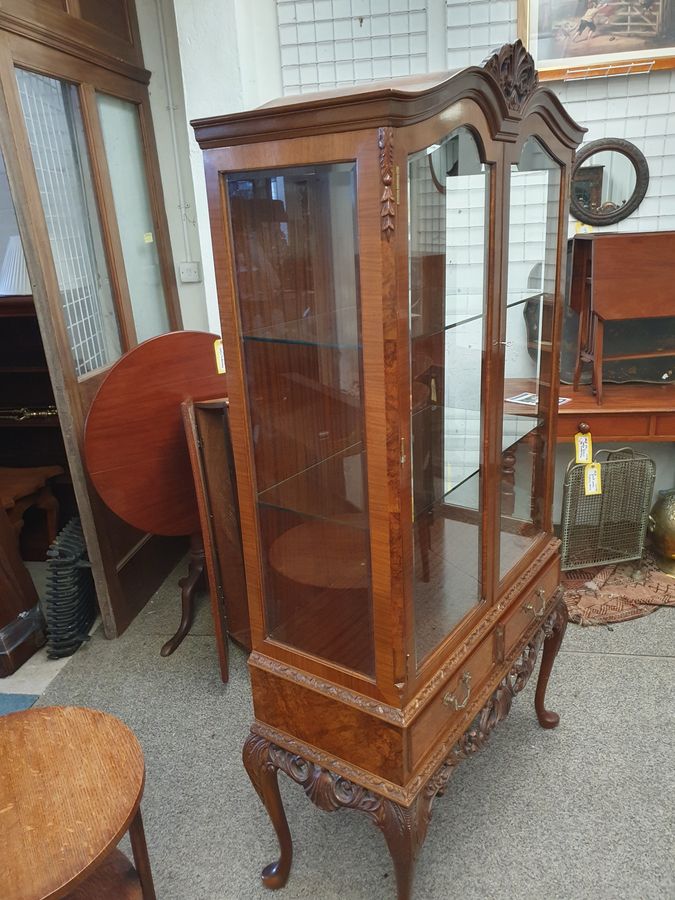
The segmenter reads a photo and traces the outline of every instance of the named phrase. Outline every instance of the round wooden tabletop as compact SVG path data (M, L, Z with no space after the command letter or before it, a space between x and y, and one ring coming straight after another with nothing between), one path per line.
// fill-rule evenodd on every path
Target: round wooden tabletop
M118 719L95 710L65 707L45 707L0 716L0 833L0 880L5 897L9 885L12 900L64 897L93 870L116 845L126 831L140 804L144 783L144 763L141 747L132 732Z
M226 376L217 372L214 343L218 336L204 332L180 331L159 335L138 345L123 355L107 373L92 401L85 426L84 455L91 480L107 506L123 520L141 531L165 536L188 535L200 531L196 497L180 405L184 400L222 398L226 393Z

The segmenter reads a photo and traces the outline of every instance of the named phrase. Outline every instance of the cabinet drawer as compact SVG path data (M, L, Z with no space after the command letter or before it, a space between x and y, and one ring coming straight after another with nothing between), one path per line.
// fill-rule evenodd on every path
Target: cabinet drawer
M453 725L464 719L468 708L479 691L493 664L492 653L493 640L491 633L467 658L459 667L414 722L411 729L411 760L414 768L434 744L441 733L449 732Z
M524 631L536 621L541 621L553 595L560 582L558 562L556 559L553 564L536 578L521 595L512 608L506 619L502 620L504 634L505 656L509 654Z

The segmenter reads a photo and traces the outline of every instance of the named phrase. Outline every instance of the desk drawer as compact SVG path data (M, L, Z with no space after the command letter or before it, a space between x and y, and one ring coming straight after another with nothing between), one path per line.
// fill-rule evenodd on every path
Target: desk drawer
M656 434L662 439L667 436L675 440L675 414L664 414L656 416Z
M441 733L449 732L454 724L458 723L464 718L466 711L479 691L493 664L493 634L489 634L455 671L452 677L432 700L414 722L411 729L411 759L413 768L429 750Z
M505 656L508 656L525 630L536 621L541 622L553 596L560 583L559 568L557 558L548 569L540 574L538 578L521 595L508 615L501 623L504 628L504 638Z
M630 414L609 414L593 412L580 413L574 414L558 414L558 442L573 441L574 435L579 429L579 423L584 422L590 425L591 433L596 444L599 440L613 441L645 438L650 435L650 424L651 418L648 413Z

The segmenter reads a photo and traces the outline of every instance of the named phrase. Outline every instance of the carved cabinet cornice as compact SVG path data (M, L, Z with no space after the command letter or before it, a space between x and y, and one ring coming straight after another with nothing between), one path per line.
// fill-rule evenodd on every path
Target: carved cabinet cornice
M228 377L230 425L235 459L254 652L249 662L256 719L243 753L246 767L277 828L282 853L263 873L266 885L279 888L288 877L292 849L275 777L282 770L322 809L350 808L364 811L384 833L395 863L400 899L410 896L415 856L425 834L432 804L458 762L480 748L527 679L542 643L545 653L535 701L540 724L553 728L558 718L543 707L546 682L567 621L559 590L559 555L551 524L560 330L562 258L571 159L583 133L551 92L540 86L532 59L518 41L493 55L483 67L277 101L252 111L192 123L204 153Z

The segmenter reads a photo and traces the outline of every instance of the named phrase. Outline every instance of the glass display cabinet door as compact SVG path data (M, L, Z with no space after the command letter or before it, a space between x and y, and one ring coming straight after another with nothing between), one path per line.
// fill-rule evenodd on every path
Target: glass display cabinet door
M408 165L410 292L409 296L410 338L413 528L414 559L412 574L417 667L483 597L481 545L482 520L481 485L483 472L482 443L484 429L482 376L486 302L485 297L489 173L470 130L462 126L440 142L410 156Z
M561 169L535 137L529 137L524 145L518 163L512 167L510 179L507 292L503 338L505 346L505 379L502 425L502 481L500 527L500 578L504 577L525 554L546 529L545 514L547 432L551 411L551 346L556 290Z
M254 460L267 637L277 642L368 675L374 672L374 654L364 431L355 162L231 174L226 177L236 277L236 286Z

